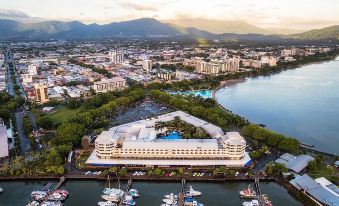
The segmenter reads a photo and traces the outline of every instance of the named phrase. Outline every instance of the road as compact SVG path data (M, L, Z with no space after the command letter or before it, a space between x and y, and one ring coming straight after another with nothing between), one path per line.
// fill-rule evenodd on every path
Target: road
M19 138L19 143L20 151L21 155L25 155L24 154L31 151L32 149L30 143L30 142L24 131L23 125L23 121L24 113L22 112L16 112L15 114L17 125L17 130Z
M23 155L26 153L31 151L32 149L30 142L24 131L23 122L24 112L20 109L15 112L16 124L19 140L20 153ZM22 96L26 101L27 99L23 87L17 74L16 68L14 63L13 56L10 50L8 50L8 52L6 56L6 68L7 72L6 76L7 80L7 90L9 94L15 97L17 96L14 89L14 85L12 79L11 80L10 68L9 64L12 63L15 69L14 70L16 78L15 80L17 85L20 87L20 96ZM35 118L31 111L27 112L27 113L32 123L33 129L37 129L36 128Z

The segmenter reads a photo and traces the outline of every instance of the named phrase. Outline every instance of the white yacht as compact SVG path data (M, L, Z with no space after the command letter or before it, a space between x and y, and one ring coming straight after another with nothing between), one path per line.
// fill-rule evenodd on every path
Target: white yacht
M46 201L42 202L40 206L62 206L63 204L59 201Z
M125 193L124 191L120 189L120 183L118 180L119 189L114 188L110 188L110 184L109 175L107 179L108 184L108 188L105 188L103 191L104 195L101 196L104 200L118 203L119 202L120 202Z
M134 189L130 189L128 193L128 195L133 196L131 197L135 198L139 197L139 193L138 190Z
M2 193L3 192L3 188L1 186L0 188L0 193Z
M117 206L117 204L109 201L104 201L106 202L101 201L103 202L98 202L98 206Z
M45 197L46 199L47 193L48 192L42 191L33 191L31 194L31 196L34 200L39 201L43 200Z
M189 188L189 189L185 194L185 196L189 197L200 196L202 193L199 191L195 191L192 187L191 185Z
M41 204L39 202L35 201L29 203L25 206L38 206Z
M164 195L165 199L163 199L163 201L165 204L166 205L172 205L174 204L175 206L178 200L178 198L176 194L175 196L172 192L170 195L165 195L165 197Z
M117 189L115 190L117 191L112 190L112 193L108 195L104 195L100 196L103 197L101 198L107 201L116 202L120 202L124 194L124 191Z
M124 198L123 203L125 205L133 206L137 204L136 203L133 198L132 196L128 195L127 194Z
M250 202L243 202L243 206L259 206L259 204L258 200L253 200Z

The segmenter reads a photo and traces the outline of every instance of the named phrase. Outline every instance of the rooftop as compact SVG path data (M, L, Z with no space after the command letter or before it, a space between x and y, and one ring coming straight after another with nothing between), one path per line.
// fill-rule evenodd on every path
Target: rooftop
M224 133L221 128L181 111L174 112L162 115L155 118L147 119L125 124L110 128L108 131L103 132L97 137L96 142L118 141L119 138L124 138L124 142L128 142L137 141L141 144L144 142L155 142L157 132L155 129L155 124L158 122L165 122L174 120L175 117L179 117L181 120L191 124L196 127L200 127L203 129L213 138L222 137ZM189 139L191 140L181 140L177 143L172 143L173 145L179 143L190 142L193 144L201 143L201 140L197 141L198 140ZM212 148L217 147L214 145L211 144L217 144L215 139L211 141L203 140L204 144L209 143ZM243 139L240 135L238 137L234 132L231 137L227 137L233 139L241 137ZM156 140L158 145L162 145L163 142L168 140ZM131 142L127 144L132 144Z
M318 183L306 174L299 176L289 182L296 187L298 189L302 189L322 203L323 203L330 206L339 206L339 194L334 191L330 190L331 189ZM320 182L323 182L322 178Z
M289 169L297 173L299 173L307 167L309 162L313 160L314 160L314 158L308 155L303 155L295 156L291 154L287 153L281 155L280 158L275 161L276 163L280 163L283 164Z

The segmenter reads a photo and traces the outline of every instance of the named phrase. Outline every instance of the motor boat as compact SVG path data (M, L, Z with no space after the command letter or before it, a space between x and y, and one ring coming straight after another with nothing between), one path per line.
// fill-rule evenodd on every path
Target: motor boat
M40 201L44 199L45 197L46 199L47 193L48 192L42 191L34 191L31 193L31 197L36 201Z
M186 190L185 196L189 197L192 196L192 197L196 196L200 196L202 193L199 191L195 191L191 185L188 190L187 192Z
M59 201L46 201L42 202L40 206L62 206L63 204Z
M29 203L25 206L38 206L41 204L39 202L35 201Z
M2 187L0 187L0 193L2 193L4 191Z
M102 202L98 202L98 206L117 206L117 204L110 201L106 201L104 202L103 200Z
M250 202L243 202L243 204L241 205L246 206L259 206L259 204L258 200L253 200Z
M131 197L135 198L139 197L139 192L135 189L130 189L128 193L128 195L133 196Z
M128 195L126 195L123 201L124 206L125 205L129 205L132 206L136 205L136 203L133 198L132 196Z

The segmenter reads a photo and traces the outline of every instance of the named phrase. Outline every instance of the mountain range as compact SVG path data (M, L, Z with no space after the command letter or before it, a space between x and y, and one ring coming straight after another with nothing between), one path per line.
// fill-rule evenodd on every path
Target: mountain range
M244 21L234 20L215 20L199 18L182 18L178 19L170 20L165 21L165 22L186 27L193 27L213 33L218 34L228 33L241 34L250 34L248 33L257 34L266 34L264 35L279 34L286 35L300 33L304 31L300 30L296 30L284 28L262 28L248 23Z
M328 38L339 39L339 26L328 27L323 29L313 30L297 34L285 35L265 35L265 31L262 31L260 28L248 25L241 27L241 33L239 29L243 23L234 23L233 27L238 28L238 31L234 30L230 30L227 34L223 30L211 32L212 28L207 31L199 28L191 27L186 27L171 23L164 23L152 18L142 18L133 20L113 23L103 25L93 24L87 25L77 21L66 22L58 21L49 21L34 23L24 23L12 20L8 20L4 19L0 20L0 39L34 38L51 39L75 39L98 38L127 37L182 37L195 38L218 39L224 39L228 38L246 40L278 40L282 38L318 39Z

